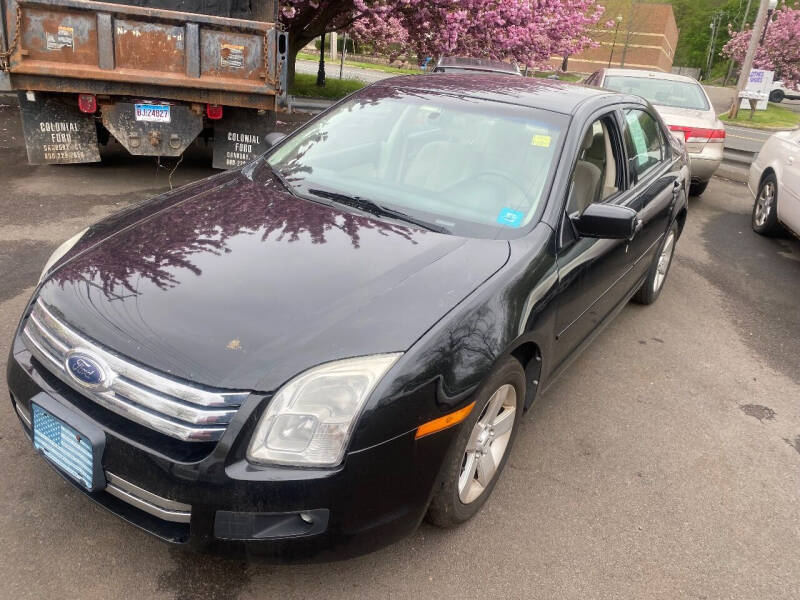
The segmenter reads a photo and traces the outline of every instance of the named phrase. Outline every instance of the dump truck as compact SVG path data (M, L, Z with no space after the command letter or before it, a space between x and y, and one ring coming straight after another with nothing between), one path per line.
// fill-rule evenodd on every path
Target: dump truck
M274 128L278 113L286 109L287 35L278 28L278 0L118 0L114 3L90 0L0 0L2 23L0 29L0 73L8 88L17 92L29 163L36 164L90 163L101 161L100 147L113 138L134 156L179 157L197 138L213 143L213 167L237 169L268 149L264 136Z

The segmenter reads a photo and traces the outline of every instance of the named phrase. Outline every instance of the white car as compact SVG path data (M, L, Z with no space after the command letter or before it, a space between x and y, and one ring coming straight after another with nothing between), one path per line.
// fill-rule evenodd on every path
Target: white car
M675 137L684 143L690 159L691 177L690 194L697 196L704 192L712 176L722 162L725 131L723 123L719 120L703 87L695 80L689 77L656 71L618 68L602 68L588 77L584 83L642 97L654 106Z
M775 81L769 94L769 102L780 103L785 99L790 100L796 100L800 99L800 92L795 85L795 87L786 87L782 81Z
M767 140L750 168L748 186L755 199L752 215L752 228L758 233L764 235L777 235L784 228L800 238L800 130L776 132Z

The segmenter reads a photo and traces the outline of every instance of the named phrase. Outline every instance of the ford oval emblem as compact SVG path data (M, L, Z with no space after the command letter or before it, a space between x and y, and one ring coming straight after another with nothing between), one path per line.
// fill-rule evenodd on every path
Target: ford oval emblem
M86 353L78 351L72 351L68 356L66 360L66 366L69 373L78 383L91 388L103 387L106 382L107 377L105 368L100 360Z

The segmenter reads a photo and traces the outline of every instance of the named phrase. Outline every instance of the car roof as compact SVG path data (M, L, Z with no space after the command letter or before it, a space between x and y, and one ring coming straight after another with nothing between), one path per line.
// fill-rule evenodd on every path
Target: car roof
M697 80L687 76L659 71L638 69L612 68L604 68L604 76L621 76L658 79L673 81L678 81L690 83L699 84Z
M621 100L641 101L635 97L610 90L555 80L526 77L500 77L496 75L483 73L445 74L408 75L385 79L373 84L370 88L391 88L399 90L422 91L469 97L514 104L566 114L573 114L580 105L589 100L604 97L617 97Z
M517 65L501 61L481 58L447 56L442 58L437 62L437 67L448 68L446 67L482 70L491 70L515 74L519 74L519 69Z

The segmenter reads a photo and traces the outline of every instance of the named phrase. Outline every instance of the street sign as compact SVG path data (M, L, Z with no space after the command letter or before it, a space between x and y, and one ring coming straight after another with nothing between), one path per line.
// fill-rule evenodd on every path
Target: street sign
M759 69L751 69L747 84L744 90L739 93L739 97L742 98L740 108L746 109L750 108L749 99L757 100L756 106L756 110L765 110L767 107L767 102L774 78L774 71Z

